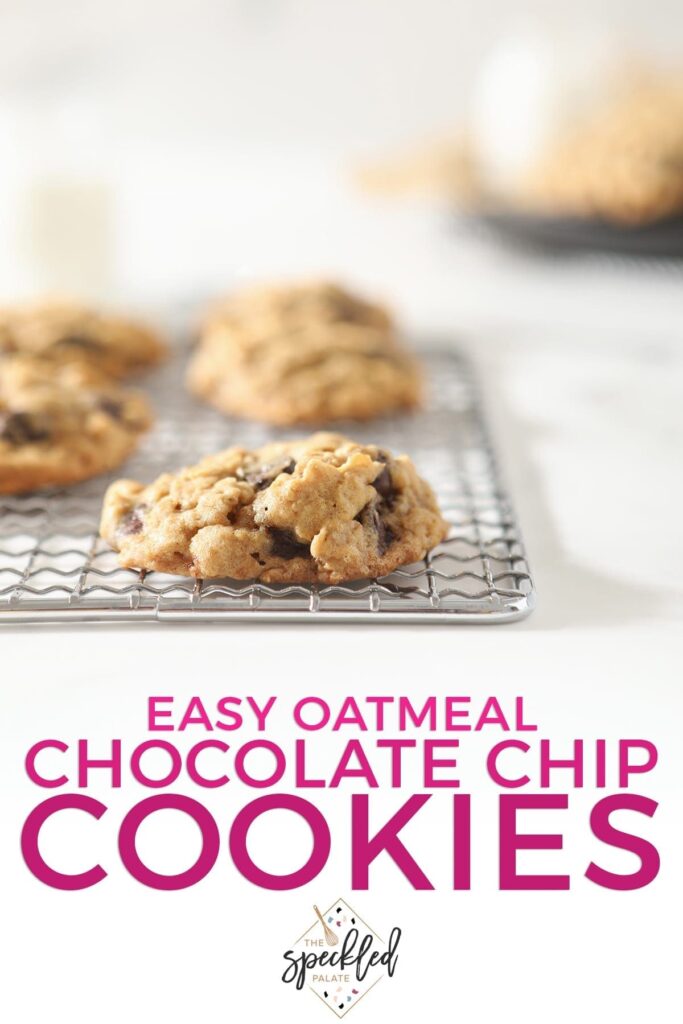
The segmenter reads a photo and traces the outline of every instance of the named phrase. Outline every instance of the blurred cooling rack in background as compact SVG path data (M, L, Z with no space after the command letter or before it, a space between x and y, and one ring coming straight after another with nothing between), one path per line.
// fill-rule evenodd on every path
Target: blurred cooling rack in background
M450 536L421 563L403 567L385 578L334 585L265 584L257 581L199 580L121 569L97 531L102 496L110 478L99 478L73 488L0 497L0 623L75 623L243 621L474 623L501 623L523 618L534 606L534 588L521 536L510 501L502 487L471 365L450 349L422 352L429 379L429 404L420 414L363 425L340 425L351 437L408 453L434 487L451 529ZM234 444L258 447L276 436L265 426L226 419L192 398L182 386L183 359L178 355L148 382L159 420L137 455L116 474L148 481L164 471L192 463L204 454Z
M672 270L677 267L683 271L683 217L673 217L642 225L632 226L574 217L556 217L533 215L528 213L489 209L481 211L463 219L476 231L481 231L507 244L545 257L588 256L610 258L641 259L653 270L662 264ZM462 215L456 213L457 221L463 220Z

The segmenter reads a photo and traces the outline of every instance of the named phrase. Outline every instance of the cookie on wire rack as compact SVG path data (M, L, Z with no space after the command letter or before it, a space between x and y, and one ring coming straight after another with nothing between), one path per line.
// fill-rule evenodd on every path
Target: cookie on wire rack
M420 365L399 343L389 314L381 307L365 301L329 281L288 286L256 288L235 296L212 311L207 318L187 376L189 389L225 413L279 425L322 424L342 420L366 420L397 411L413 409L422 403L423 383Z
M132 319L99 311L72 301L59 300L0 307L0 353L16 353L39 356L61 364L76 362L93 366L117 378L122 378L148 368L162 361L167 353L167 346L158 334L148 326Z
M101 372L82 364L72 363L61 364L31 356L16 355L0 358L0 494L15 494L53 486L69 485L118 467L136 448L142 435L151 426L152 416L146 399L137 392L123 389Z
M399 566L418 561L445 537L448 529L430 486L420 477L408 456L395 456L373 445L359 445L338 434L317 433L303 440L270 444L253 451L235 447L205 458L195 466L163 475L147 486L132 480L120 480L109 486L102 509L101 534L118 553L121 566L201 578L257 579L266 582L336 582L387 575Z

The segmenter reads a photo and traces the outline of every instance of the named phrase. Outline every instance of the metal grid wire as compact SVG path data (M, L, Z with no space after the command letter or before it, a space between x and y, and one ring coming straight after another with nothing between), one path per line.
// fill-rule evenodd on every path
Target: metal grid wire
M197 461L202 455L236 443L253 448L277 437L277 432L261 425L226 419L193 399L182 386L183 361L179 356L146 382L157 411L157 425L137 454L121 471L74 487L0 499L0 622L68 622L277 620L326 621L502 622L521 618L533 608L533 585L514 514L500 483L470 365L457 353L442 350L423 353L429 379L429 404L422 413L363 425L351 424L339 427L357 441L377 443L397 453L406 451L435 488L443 511L452 526L449 538L420 563L402 568L385 578L335 585L296 585L220 580L201 581L118 568L115 555L96 533L102 497L109 480L121 474L148 482L161 472Z

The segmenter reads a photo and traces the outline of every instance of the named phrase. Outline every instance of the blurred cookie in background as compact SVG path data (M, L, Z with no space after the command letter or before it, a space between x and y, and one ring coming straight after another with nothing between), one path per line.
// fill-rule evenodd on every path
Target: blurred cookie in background
M331 282L315 282L251 289L219 305L207 316L196 352L190 364L187 378L190 389L223 412L278 425L327 423L339 420L367 420L387 413L416 408L421 402L423 389L422 372L416 360L400 344L389 312Z
M0 353L19 353L38 356L62 364L73 362L85 363L119 379L154 366L166 356L167 348L160 336L148 326L136 320L104 312L68 300L48 300L0 307Z
M73 484L119 466L136 448L142 436L152 423L152 416L146 400L140 393L121 388L105 375L84 364L61 363L25 355L11 355L0 358L0 494L20 493L47 487Z
M601 219L629 225L639 225L683 213L683 75L679 78L649 78L620 85L594 112L547 150L528 174L520 190L520 201L532 208L549 214Z
M354 176L359 187L365 191L380 196L397 196L408 193L416 193L453 199L460 203L475 201L481 190L480 174L471 144L462 132L451 139L443 139L400 157L378 161L358 168Z
M236 323L249 321L253 325L259 324L275 329L294 328L315 323L354 323L389 331L393 326L392 318L386 309L380 305L366 300L331 281L313 280L285 284L253 286L231 296L210 310L206 323L232 321Z
M510 235L527 233L530 239L616 247L634 240L638 248L683 249L683 234L677 222L683 217L683 69L662 70L633 53L610 34L552 31L537 28L520 30L500 40L481 64L473 80L465 123L449 139L404 159L366 169L361 176L362 185L383 192L428 191L442 197L467 218L478 218ZM659 229L671 222L674 235L660 236Z

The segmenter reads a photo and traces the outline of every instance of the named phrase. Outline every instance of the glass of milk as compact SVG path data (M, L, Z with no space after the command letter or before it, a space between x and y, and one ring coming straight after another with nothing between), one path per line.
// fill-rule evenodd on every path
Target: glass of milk
M66 295L89 300L101 300L111 289L114 267L114 221L113 198L101 125L95 109L84 100L46 99L0 105L0 222L3 226L0 236L0 267L2 299L23 295Z

